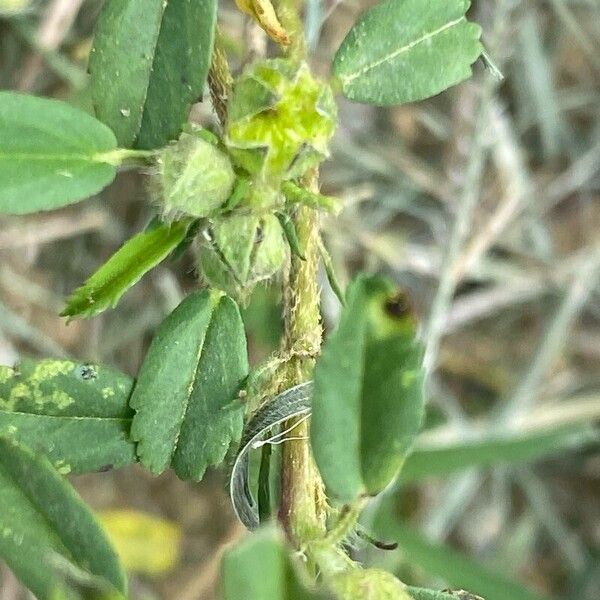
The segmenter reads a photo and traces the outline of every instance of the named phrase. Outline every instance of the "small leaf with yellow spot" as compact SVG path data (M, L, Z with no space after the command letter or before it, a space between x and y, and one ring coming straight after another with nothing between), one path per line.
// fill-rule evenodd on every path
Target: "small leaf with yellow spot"
M121 467L135 462L135 447L129 436L132 412L128 404L134 382L132 378L118 371L101 365L64 360L42 360L22 359L14 369L0 366L0 433L26 445L36 452L46 455L58 471L64 474L71 472L82 473Z
M350 287L338 326L325 342L322 354L315 368L311 442L316 461L331 497L346 502L352 502L362 494L378 494L399 471L421 425L424 404L423 391L422 348L416 337L416 323L405 296L396 289L393 283L385 279L361 276Z

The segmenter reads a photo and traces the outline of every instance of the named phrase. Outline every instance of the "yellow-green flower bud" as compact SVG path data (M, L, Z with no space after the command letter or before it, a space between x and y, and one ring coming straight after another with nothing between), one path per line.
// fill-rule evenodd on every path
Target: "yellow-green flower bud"
M412 600L411 596L406 589L406 586L390 573L379 569L364 569L358 568L337 573L327 580L328 585L341 600Z
M269 279L280 270L289 252L289 248L278 220L274 215L260 216L232 215L227 218L215 220L205 234L206 240L199 249L199 266L204 277L211 286L221 289L243 301L244 301L257 283Z
M298 65L284 59L272 59L256 63L240 77L234 88L229 106L225 142L235 160L250 173L270 181L297 178L309 168L324 160L329 154L329 143L336 126L336 107L331 89L328 85L314 79L305 63Z
M168 146L161 151L158 160L158 173L155 180L155 185L166 214L177 216L184 214L200 218L213 215L231 195L236 177L229 157L212 142L206 132L201 130L182 134L177 142Z

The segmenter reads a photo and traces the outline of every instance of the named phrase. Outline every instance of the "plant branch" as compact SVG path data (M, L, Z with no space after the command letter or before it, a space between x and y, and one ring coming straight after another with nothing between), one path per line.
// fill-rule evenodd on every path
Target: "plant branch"
M319 214L314 208L299 206L294 216L295 225L300 246L304 249L304 259L292 255L288 271L284 278L284 335L281 352L291 357L286 366L284 381L287 388L311 378L315 360L320 350L322 335L320 308L320 297L317 280L320 257L320 225ZM292 542L298 547L312 539L324 536L326 528L327 505L322 481L312 456L309 439L309 424L306 420L295 428L297 439L284 443L282 449L282 485L279 518ZM279 0L278 15L291 40L287 51L290 58L301 61L305 58L306 48L302 24L298 11L297 0ZM305 174L302 183L309 191L318 192L318 168L313 168ZM284 426L289 427L296 424L292 421Z
M219 29L217 28L212 56L212 60L208 76L208 83L213 107L218 118L221 126L224 127L227 119L227 104L233 83L233 79L231 75L226 55L222 45L222 35Z
M310 379L316 357L320 349L322 334L319 292L317 282L317 275L320 254L319 249L320 231L319 216L316 210L300 206L295 217L295 223L300 244L305 250L305 261L293 255L284 286L285 312L284 316L285 330L282 351L292 357L286 367L285 387L289 387ZM279 516L289 536L297 545L324 534L327 505L322 482L312 456L308 439L297 439L284 443L282 450L282 499ZM305 177L305 185L316 192L318 173L316 169ZM296 438L309 438L309 423L306 421L296 426ZM291 421L286 427L294 425Z

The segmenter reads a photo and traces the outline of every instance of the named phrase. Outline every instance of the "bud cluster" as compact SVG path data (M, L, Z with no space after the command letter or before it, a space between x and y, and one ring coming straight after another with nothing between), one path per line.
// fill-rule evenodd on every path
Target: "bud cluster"
M257 283L271 278L280 270L290 252L287 235L275 214L305 195L298 193L291 197L283 191L308 170L328 157L328 146L336 126L336 107L330 87L314 79L306 64L296 64L284 59L272 59L255 63L236 81L228 107L228 116L222 141L206 130L192 129L183 134L178 141L161 151L154 185L161 200L165 217L171 219L185 215L204 220L202 240L198 243L200 269L207 283L244 300Z

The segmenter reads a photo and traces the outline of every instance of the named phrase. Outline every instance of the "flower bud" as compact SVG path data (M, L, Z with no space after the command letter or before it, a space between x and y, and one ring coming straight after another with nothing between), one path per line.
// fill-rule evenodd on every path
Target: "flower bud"
M341 600L412 600L411 596L406 589L406 586L390 573L379 569L366 569L358 568L352 570L344 571L337 573L328 580L328 585Z
M242 215L232 215L228 217L213 221L211 228L205 233L208 240L201 245L199 252L199 266L204 277L211 286L218 288L241 300L245 300L256 284L273 276L280 270L288 254L289 249L279 222L275 216L269 215L263 217Z
M256 63L240 77L234 88L229 106L225 142L235 160L251 174L269 181L278 181L295 178L303 174L310 167L316 165L329 156L328 146L336 125L336 107L330 87L312 77L306 64L297 65L285 59L272 59Z
M199 218L210 216L228 199L232 192L236 176L227 154L218 148L216 144L209 140L207 131L197 130L190 133L183 133L177 142L168 146L161 151L158 160L159 171L154 186L161 199L166 214L177 217L183 214Z

